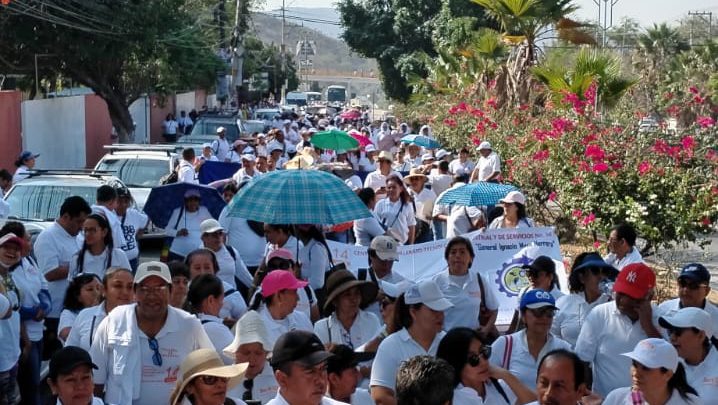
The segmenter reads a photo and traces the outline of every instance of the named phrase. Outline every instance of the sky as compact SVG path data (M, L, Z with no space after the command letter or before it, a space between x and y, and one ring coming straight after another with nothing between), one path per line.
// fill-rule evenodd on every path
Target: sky
M614 16L614 22L618 23L622 17L627 16L635 18L643 26L664 22L672 23L686 16L689 11L710 11L714 13L713 19L718 19L718 0L617 0L609 0L609 2L617 2L613 8ZM285 7L304 7L308 8L319 7L332 7L336 0L285 0ZM582 7L577 16L583 19L597 19L598 7L593 0L575 0L577 5ZM264 10L272 10L281 8L283 0L265 0ZM595 0L603 4L603 0Z

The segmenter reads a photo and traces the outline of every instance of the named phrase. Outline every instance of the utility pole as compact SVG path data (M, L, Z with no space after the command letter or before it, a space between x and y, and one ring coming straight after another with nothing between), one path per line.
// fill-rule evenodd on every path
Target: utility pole
M282 84L281 89L280 102L285 99L285 95L288 84L288 79L286 59L285 31L285 25L286 21L285 14L285 0L282 0L282 17L281 40L281 70L285 76L285 80Z
M712 40L712 12L699 11L693 12L689 11L688 14L691 19L690 27L689 44L691 46L693 46L693 25L694 17L699 17L702 21L707 15L708 19L708 40Z
M602 34L601 48L605 48L608 42L608 37L607 32L613 25L613 7L621 0L593 0L598 7L598 33Z
M232 86L237 104L238 108L242 102L241 98L243 82L243 62L245 50L243 44L243 42L247 25L244 7L245 3L241 0L236 0L235 25L232 35Z

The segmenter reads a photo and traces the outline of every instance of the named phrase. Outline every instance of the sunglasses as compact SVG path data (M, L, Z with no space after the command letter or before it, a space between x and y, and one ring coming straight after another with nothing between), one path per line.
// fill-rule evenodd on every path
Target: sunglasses
M539 308L533 309L529 308L527 309L533 316L538 318L545 317L553 318L555 314L555 309L551 307L542 307L544 308Z
M201 375L203 376L199 376L199 378L202 382L203 384L208 385L214 385L218 383L220 381L222 381L226 383L228 380L228 378L222 377L213 376L205 375Z
M268 270L275 270L279 269L283 270L287 270L291 268L291 262L286 260L276 260L276 262L273 258L267 265Z
M488 360L491 355L491 346L482 346L478 354L474 353L470 353L467 359L467 363L472 367L479 366L481 358Z
M152 358L153 364L156 366L161 367L163 363L162 357L160 352L159 351L158 341L154 338L149 338L151 339L148 339L150 349L154 352Z
M691 330L696 334L700 332L701 331L694 327L673 327L668 329L668 333L671 335L676 335L674 336L679 337L687 330Z
M697 290L703 287L707 287L708 285L704 283L689 282L684 280L678 279L678 284L680 288L686 288L692 290Z

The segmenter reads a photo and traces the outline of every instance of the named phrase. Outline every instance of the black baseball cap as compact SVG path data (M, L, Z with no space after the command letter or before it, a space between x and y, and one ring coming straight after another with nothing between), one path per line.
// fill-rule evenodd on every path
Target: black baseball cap
M347 345L340 344L332 346L329 352L334 355L327 360L327 372L337 374L342 372L343 370L356 367L359 363L373 359L376 353L370 352L356 352Z
M58 376L71 373L77 366L84 365L90 366L93 369L99 369L93 362L88 352L80 347L72 346L66 346L53 354L50 360L48 377L52 380L56 380Z
M527 265L523 265L522 268L531 270L536 271L541 271L549 273L554 274L556 273L556 269L554 261L550 257L541 255L535 258L532 263Z
M697 263L690 263L683 267L679 274L678 279L684 278L693 281L701 283L702 282L709 282L711 277L710 273L704 265Z
M314 334L308 331L294 330L281 335L274 345L270 364L275 368L289 362L297 362L310 367L314 366L324 361L333 356L332 353L326 351L324 346L320 339Z

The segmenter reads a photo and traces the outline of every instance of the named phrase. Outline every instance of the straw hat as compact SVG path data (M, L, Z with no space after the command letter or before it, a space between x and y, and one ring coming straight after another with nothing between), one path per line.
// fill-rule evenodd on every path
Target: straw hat
M404 177L404 181L408 184L411 178L422 178L426 180L428 178L422 171L422 169L418 168L413 168L410 170L410 174Z
M212 376L224 378L229 378L227 386L228 390L238 384L241 380L248 366L248 363L229 365L225 365L217 352L213 349L198 349L188 354L180 366L180 370L181 377L178 381L172 395L172 405L178 404L183 397L183 393L188 383L198 376Z
M375 161L386 160L390 162L393 162L393 157L391 153L387 151L380 151L379 154L374 157L374 159Z
M298 154L288 162L285 165L285 169L307 169L311 167L314 163L314 159L310 155Z
M264 351L271 352L273 348L268 336L266 326L258 312L252 310L244 314L238 321L235 327L235 337L232 343L223 349L224 354L233 359L241 344L260 343Z
M376 298L378 291L377 285L370 281L358 280L349 270L337 270L330 274L326 282L328 295L323 309L326 311L333 306L333 301L342 293L354 287L359 287L362 298L360 306L364 306L370 303Z

